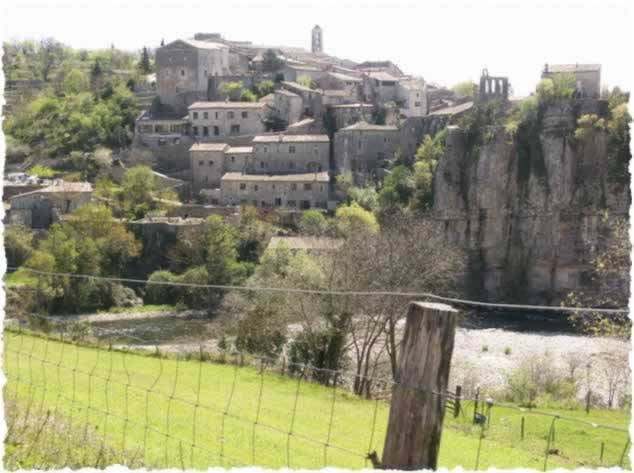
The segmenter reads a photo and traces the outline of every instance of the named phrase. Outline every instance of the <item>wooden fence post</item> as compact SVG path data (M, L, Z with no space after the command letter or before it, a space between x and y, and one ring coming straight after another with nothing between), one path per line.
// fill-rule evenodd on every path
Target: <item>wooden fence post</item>
M409 307L404 336L400 353L398 370L391 400L389 420L385 441L382 463L383 469L415 470L424 469L436 469L442 429L450 364L453 350L458 311L445 304L412 302Z
M461 396L462 386L458 385L459 386L456 386L455 396L454 411L454 418L458 417L460 412L461 406Z

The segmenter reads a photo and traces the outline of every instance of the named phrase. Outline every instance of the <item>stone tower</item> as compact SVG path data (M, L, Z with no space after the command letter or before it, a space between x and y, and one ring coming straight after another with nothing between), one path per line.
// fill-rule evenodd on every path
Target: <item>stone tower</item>
M323 36L321 27L317 24L312 30L312 53L323 53Z

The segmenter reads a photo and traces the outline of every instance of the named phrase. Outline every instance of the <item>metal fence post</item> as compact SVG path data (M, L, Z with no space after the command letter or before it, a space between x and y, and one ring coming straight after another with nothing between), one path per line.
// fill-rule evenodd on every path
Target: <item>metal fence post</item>
M388 426L385 440L382 467L386 469L415 470L424 469L436 469L445 407L445 400L457 321L458 311L447 305L436 303L419 303L413 302L409 307L396 380L393 390Z

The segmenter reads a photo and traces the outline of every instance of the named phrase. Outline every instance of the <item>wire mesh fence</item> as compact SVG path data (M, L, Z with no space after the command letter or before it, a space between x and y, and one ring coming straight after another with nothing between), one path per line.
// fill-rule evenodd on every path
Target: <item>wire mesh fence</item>
M379 467L394 382L390 379L372 378L371 398L358 397L351 392L357 374L344 370L334 371L278 359L235 353L209 353L201 348L195 353L168 356L159 351L139 353L130 343L107 344L103 339L92 344L75 341L68 327L58 327L47 334L18 328L5 329L4 370L8 380L4 392L8 428L7 445L7 467L104 466L114 463L151 468L200 468L256 465L269 468ZM441 447L441 465L474 468L527 466L542 469L579 465L629 466L630 441L627 429L593 422L579 414L564 415L496 403L490 400L464 398L458 390L432 393L446 412ZM398 386L412 389L405 380Z

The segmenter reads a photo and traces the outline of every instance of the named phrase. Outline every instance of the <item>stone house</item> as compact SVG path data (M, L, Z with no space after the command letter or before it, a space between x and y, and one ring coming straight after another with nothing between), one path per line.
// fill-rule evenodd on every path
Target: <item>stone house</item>
M23 225L30 228L45 229L58 220L61 215L70 213L89 202L92 197L93 189L91 184L87 182L70 182L58 181L45 188L13 196L9 200L10 205L9 218L9 223Z
M570 73L574 75L576 80L576 92L578 97L587 97L596 98L600 97L601 75L601 64L580 64L569 64L553 65L545 64L542 74L542 79L547 78L551 78L555 75L565 73Z
M366 185L373 181L380 180L382 176L381 170L385 167L386 161L393 159L399 144L399 131L396 126L376 125L365 122L359 122L336 132L334 140L335 172L341 174L348 171L352 173L354 185Z
M228 136L253 135L266 131L264 123L266 104L259 102L225 102L196 102L188 107L189 119L191 126L191 136L202 141L220 138Z
M249 173L263 174L310 173L327 171L329 167L329 145L330 141L328 135L258 135L253 140L253 159L247 169Z
M399 112L406 117L421 117L427 115L427 92L425 82L421 79L402 79L397 83L396 92L397 102L399 106Z
M220 186L221 179L224 173L225 153L230 148L228 144L224 143L195 143L190 149L191 172L194 192L198 192L201 188L216 188Z
M397 91L398 78L386 72L370 72L363 75L363 93L365 102L381 104L388 102L395 102L398 100Z
M403 75L403 73L397 65L390 61L368 61L358 64L356 67L357 70L363 72L385 72L393 76L397 77Z
M274 96L273 106L275 110L275 114L280 118L286 121L288 126L299 121L303 112L303 101L301 96L297 94L284 89L279 89L275 91Z
M280 83L282 88L298 95L302 98L302 116L317 118L320 118L322 114L322 91L309 88L295 82L284 81Z
M296 82L298 78L304 76L308 77L312 80L315 81L326 75L327 73L319 68L314 66L303 64L294 64L288 61L282 70L282 72L285 81L289 81Z
M329 72L325 76L316 81L319 88L326 90L347 90L349 96L354 100L359 100L360 96L360 92L363 81L360 77L358 77L337 72Z
M215 42L195 40L183 40L179 39L156 49L157 83L158 95L162 103L170 106L178 113L185 113L188 106L197 101L208 99L209 78L230 75L229 60L229 47L219 42Z
M335 121L335 125L337 130L347 127L361 121L369 121L375 106L370 104L360 103L352 103L350 104L343 104L331 106L330 109Z
M329 177L327 172L292 174L246 174L235 172L231 172L224 175L221 182L221 202L226 205L251 205L261 208L278 208L282 207L303 210L313 208L320 208L324 209L328 208L329 185Z
M168 145L179 144L184 136L188 135L189 129L189 120L187 115L180 115L172 111L163 109L158 111L145 110L138 115L135 121L135 138L144 145L154 149L159 147Z

